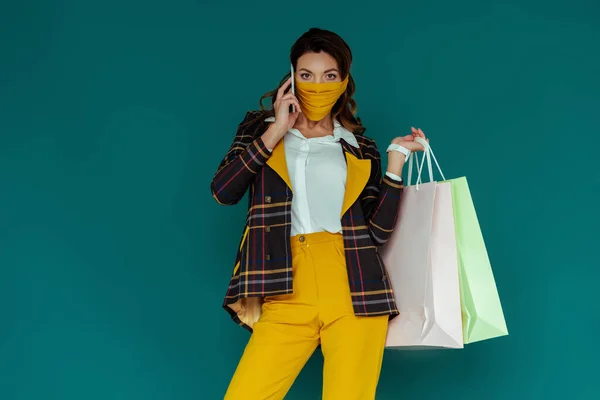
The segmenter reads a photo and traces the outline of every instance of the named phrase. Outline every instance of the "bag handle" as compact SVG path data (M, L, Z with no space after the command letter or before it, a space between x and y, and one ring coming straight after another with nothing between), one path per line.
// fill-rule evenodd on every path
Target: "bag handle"
M432 149L428 142L424 139L420 137L416 137L414 140L419 143L424 147L424 155L419 165L418 155L414 152L411 152L408 162L409 162L408 179L408 186L412 185L412 176L413 162L415 162L418 167L418 174L416 184L417 191L420 183L422 183L422 174L423 164L427 158L427 166L429 178L429 182L434 181L433 174L433 169L431 161L432 157L440 174L443 180L446 180L442 170Z

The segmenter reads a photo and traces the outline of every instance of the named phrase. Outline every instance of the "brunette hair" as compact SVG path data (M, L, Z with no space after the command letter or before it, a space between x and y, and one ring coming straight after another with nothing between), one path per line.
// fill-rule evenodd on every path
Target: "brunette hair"
M337 34L327 30L316 28L311 28L301 36L297 40L291 48L290 57L290 61L296 71L298 59L304 54L310 52L318 53L322 51L330 55L336 60L343 80L348 75L348 82L346 90L337 101L332 109L332 117L337 120L348 130L356 134L363 134L365 130L359 118L355 117L356 109L356 103L352 96L355 94L355 83L350 73L350 69L352 61L352 53L350 48L346 42ZM266 93L262 96L259 102L262 113L258 118L265 118L275 115L272 105L276 100L278 88L292 75L288 72L283 78L277 88ZM267 109L263 104L263 100L271 97L271 108Z

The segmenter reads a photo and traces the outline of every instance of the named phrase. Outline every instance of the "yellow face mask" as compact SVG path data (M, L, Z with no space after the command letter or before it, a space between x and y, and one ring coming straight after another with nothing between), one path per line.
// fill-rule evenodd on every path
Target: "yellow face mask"
M304 115L310 120L315 121L319 121L328 115L339 98L346 90L349 78L347 77L341 82L327 82L323 83L301 82L295 81L295 91Z

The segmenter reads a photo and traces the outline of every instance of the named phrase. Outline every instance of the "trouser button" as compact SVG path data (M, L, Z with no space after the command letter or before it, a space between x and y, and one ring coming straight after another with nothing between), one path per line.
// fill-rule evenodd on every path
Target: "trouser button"
M305 240L305 236L300 236L299 239L300 242L304 242Z

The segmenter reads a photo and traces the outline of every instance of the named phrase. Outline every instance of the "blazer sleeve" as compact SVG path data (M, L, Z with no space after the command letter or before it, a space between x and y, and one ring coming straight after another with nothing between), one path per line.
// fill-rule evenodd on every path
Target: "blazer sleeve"
M211 182L211 191L214 198L221 205L234 205L242 199L249 186L271 155L261 138L262 133L257 131L265 124L249 124L250 120L257 119L257 112L250 111L245 116L243 120L239 125L235 136L229 150L223 158Z
M370 179L361 195L361 202L366 222L369 229L369 233L375 245L380 246L386 243L393 231L397 219L399 207L403 189L403 183L402 179L395 179L385 175L382 177L381 157L374 140L364 154L366 158L370 158L372 163Z

